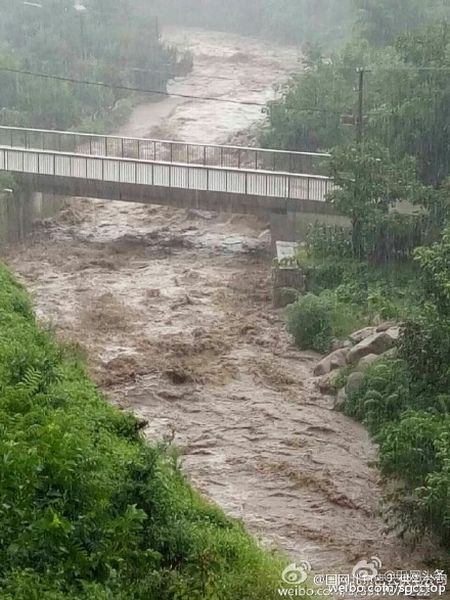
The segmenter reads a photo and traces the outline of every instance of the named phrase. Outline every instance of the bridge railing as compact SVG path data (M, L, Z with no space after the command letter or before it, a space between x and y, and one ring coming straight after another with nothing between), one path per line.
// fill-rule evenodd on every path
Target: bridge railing
M220 167L209 167L185 164L175 164L159 161L136 160L127 158L106 157L60 152L19 148L0 147L0 170L22 173L75 178L141 185L169 187L173 188L292 199L325 201L326 194L332 190L334 183L330 178L320 176L270 172Z
M314 174L325 174L328 155L323 153L299 152L235 146L224 146L151 139L90 134L48 130L19 128L0 126L0 145L5 146L58 151L75 152L96 156L130 158L207 166L217 166L230 168Z

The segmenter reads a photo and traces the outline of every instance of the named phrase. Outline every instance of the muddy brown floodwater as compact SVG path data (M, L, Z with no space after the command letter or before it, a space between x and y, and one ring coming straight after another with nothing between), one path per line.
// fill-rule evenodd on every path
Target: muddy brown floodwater
M307 558L318 572L348 571L357 560L375 555L392 569L422 565L424 549L413 551L387 532L379 513L382 491L377 470L371 465L377 456L364 428L332 409L332 399L318 393L311 373L317 356L296 351L284 330L283 313L272 309L270 301L270 257L263 233L267 225L252 218L74 198L56 219L44 222L25 244L8 249L7 258L33 292L39 316L53 323L59 336L77 340L87 350L92 373L111 400L148 420L146 432L151 440L173 437L180 450L185 470L198 489L248 526L264 543L280 547L294 558ZM191 75L172 84L172 89L185 93L213 95L221 98L263 101L274 97L274 90L298 64L298 50L222 33L172 29L167 33L171 42L193 49L197 65ZM260 108L193 100L181 101L170 99L138 107L120 134L141 135L162 132L175 138L211 142L225 142L261 118Z

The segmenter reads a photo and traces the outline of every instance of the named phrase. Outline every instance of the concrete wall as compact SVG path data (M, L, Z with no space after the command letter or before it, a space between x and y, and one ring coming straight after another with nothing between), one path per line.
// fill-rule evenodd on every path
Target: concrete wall
M336 225L346 227L350 227L350 222L347 218L335 213L331 214L312 212L294 212L288 211L284 214L275 211L271 215L271 235L273 244L277 241L302 242L305 240L308 228L312 224L318 223L332 225Z
M33 225L37 220L47 218L53 215L60 209L63 204L63 198L49 194L44 194L37 192L33 192L26 190L13 193L0 193L0 245L17 242L22 240L33 230Z

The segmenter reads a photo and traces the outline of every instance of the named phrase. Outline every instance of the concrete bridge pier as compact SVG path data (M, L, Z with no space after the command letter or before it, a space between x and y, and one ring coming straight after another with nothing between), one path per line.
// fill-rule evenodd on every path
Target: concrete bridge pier
M15 190L3 189L0 192L0 244L12 243L22 241L32 230L34 224L37 220L47 218L53 215L60 209L63 204L63 198L52 194L37 192L24 181L18 178L18 184Z

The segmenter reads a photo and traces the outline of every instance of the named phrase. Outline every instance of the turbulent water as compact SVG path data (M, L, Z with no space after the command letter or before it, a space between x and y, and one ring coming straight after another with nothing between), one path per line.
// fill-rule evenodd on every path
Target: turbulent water
M319 393L311 372L318 357L296 351L284 330L283 313L272 309L270 301L270 257L266 245L265 223L243 217L74 198L57 218L43 223L24 245L10 248L8 259L33 292L40 317L53 323L60 338L76 340L87 350L92 373L111 400L148 420L148 438L173 440L180 450L185 471L199 490L243 522L266 544L282 548L294 558L307 558L317 571L348 571L357 560L376 555L391 569L420 566L422 548L414 552L386 531L379 512L382 493L377 470L371 465L377 456L364 428L332 409L333 400ZM277 88L299 64L297 48L275 46L230 34L176 29L167 32L170 42L194 50L196 66L192 74L171 84L173 92L259 102L273 98ZM159 134L165 137L220 143L243 134L262 117L260 107L173 98L139 106L119 133L131 135Z

